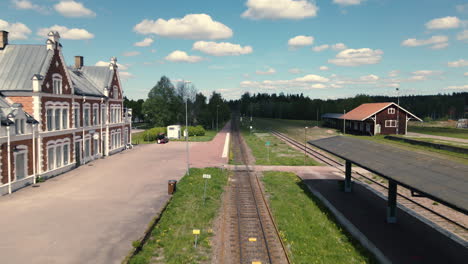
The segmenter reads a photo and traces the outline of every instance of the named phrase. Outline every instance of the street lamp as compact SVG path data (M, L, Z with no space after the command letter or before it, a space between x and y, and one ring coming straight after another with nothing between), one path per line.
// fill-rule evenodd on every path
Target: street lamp
M216 114L216 130L219 131L218 128L218 113L219 105L217 105Z
M190 164L189 161L189 140L188 121L188 96L187 94L185 100L186 102L185 107L186 113L185 117L186 125L186 152L187 170L187 175L189 175ZM192 82L190 81L183 81L183 85L186 86L184 85Z
M399 88L396 88L397 96L397 118L396 133L398 136L399 132Z
M307 140L307 132L306 134L308 127L306 126L304 130L304 167L306 164L306 159L307 153L306 155L306 150L307 144L306 146Z

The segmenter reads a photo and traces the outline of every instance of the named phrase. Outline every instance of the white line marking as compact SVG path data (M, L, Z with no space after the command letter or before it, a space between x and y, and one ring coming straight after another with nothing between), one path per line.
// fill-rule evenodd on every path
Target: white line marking
M225 142L222 155L222 158L226 158L228 157L229 149L230 133L227 133L226 135Z

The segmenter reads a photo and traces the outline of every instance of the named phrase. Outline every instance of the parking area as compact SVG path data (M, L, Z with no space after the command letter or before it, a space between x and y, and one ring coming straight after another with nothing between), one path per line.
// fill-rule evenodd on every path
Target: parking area
M171 179L179 180L185 174L185 144L173 142L165 145L150 144L137 146L132 150L125 151L107 158L98 160L40 184L38 188L28 187L10 195L0 197L0 255L1 263L120 263L132 247L132 242L138 239L144 232L148 224L169 199L167 192L167 181Z

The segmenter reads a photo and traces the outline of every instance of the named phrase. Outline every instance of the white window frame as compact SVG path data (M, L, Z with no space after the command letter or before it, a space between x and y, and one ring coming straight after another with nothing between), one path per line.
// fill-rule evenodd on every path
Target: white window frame
M83 103L83 125L84 127L88 127L91 126L91 105L89 103L85 103L84 105ZM85 113L88 112L88 114ZM87 110L89 111L86 111ZM87 121L89 122L86 122Z
M17 118L19 119L15 119L15 131L16 135L21 135L25 134L25 119L21 118Z
M55 170L56 168L55 157L56 159L55 149L56 145L54 141L49 141L47 144L47 170L50 171ZM52 154L51 156L49 152L51 148L52 150ZM51 162L51 157L53 157L52 161L54 162ZM52 163L52 167L51 165Z
M389 108L388 109L388 114L395 114L395 108L391 107Z
M97 126L95 125L99 125L99 118L100 120L99 115L100 115L99 108L99 104L95 103L97 104L93 104L92 117L92 125Z
M394 128L392 127L397 127L397 121L395 120L385 120L385 127L389 127Z
M61 107L61 129L67 129L71 127L69 125L70 123L69 117L70 113L70 108L68 103L63 103ZM66 115L64 115L64 110L66 110ZM66 117L66 120L64 120L64 117Z
M62 76L60 74L56 73L52 75L52 81L53 93L56 94L62 94L63 90L63 85Z
M18 180L16 168L17 164L16 165L17 157L20 154L25 154L24 157L24 170L25 174L23 178L20 179L24 179L28 177L29 176L28 171L28 147L25 145L19 145L17 146L16 147L16 151L13 152L14 158L14 177L15 181Z
M62 166L66 166L70 164L70 141L69 139L65 139L62 148ZM65 159L65 150L64 152L65 146L67 146L67 159ZM66 165L65 163L66 161Z
M78 128L81 127L81 122L80 107L79 103L74 103L73 106L73 108L74 128ZM75 111L78 110L78 115L75 115ZM77 117L79 118L76 118Z
M45 109L46 128L46 131L54 131L55 129L55 107L53 102L46 102ZM48 112L49 110L52 111L52 115L50 117L50 121L48 117L49 117ZM49 130L49 126L50 124L50 128Z
M106 106L105 104L101 104L100 120L102 125L106 124L107 117L105 116L107 116L106 113Z

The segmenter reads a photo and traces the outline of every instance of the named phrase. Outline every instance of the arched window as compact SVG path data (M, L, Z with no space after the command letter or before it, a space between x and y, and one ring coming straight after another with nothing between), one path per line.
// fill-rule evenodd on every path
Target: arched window
M117 86L113 86L113 97L114 99L118 99L118 87Z
M53 84L53 93L56 94L62 94L62 76L59 74L53 74L52 78Z
M17 181L18 180L25 178L28 174L28 160L27 153L28 155L28 150L27 146L23 145L20 145L15 147L14 154L14 167L15 171L14 173Z

